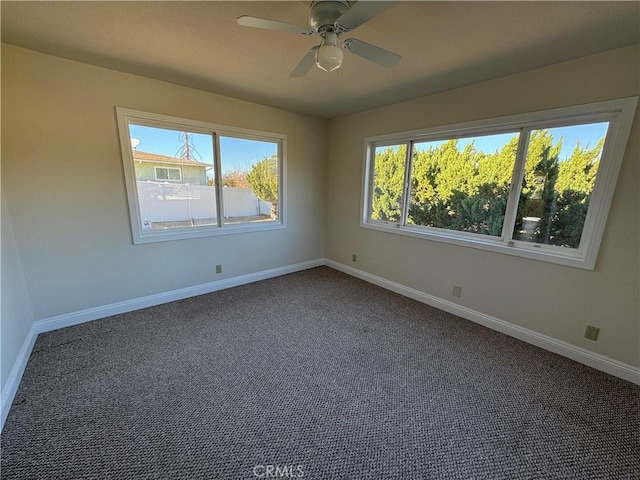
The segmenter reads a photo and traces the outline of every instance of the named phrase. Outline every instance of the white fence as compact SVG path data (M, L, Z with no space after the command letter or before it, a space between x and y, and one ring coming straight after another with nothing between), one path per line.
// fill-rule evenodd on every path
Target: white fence
M215 187L200 185L177 184L147 181L137 181L141 218L145 222L157 222L182 221L217 218L217 205ZM254 195L251 189L228 187L223 187L224 218L259 216L257 215L270 215L271 209L271 203L265 201Z

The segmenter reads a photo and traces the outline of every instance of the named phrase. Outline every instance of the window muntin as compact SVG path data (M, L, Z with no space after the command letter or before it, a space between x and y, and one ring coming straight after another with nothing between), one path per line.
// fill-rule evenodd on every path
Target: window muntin
M366 138L365 199L361 226L411 236L420 237L583 268L593 269L609 206L630 130L637 101L636 97L594 104L411 132ZM406 182L390 196L402 203L394 211L403 213L383 220L373 207L386 185L377 158L388 146L402 144L413 154L407 154L404 165L395 165L395 171L405 171ZM500 162L495 155L500 149L485 148L498 138L506 140L501 147L511 153ZM479 181L480 165L494 174L487 183L491 188ZM447 170L457 170L458 181L448 185ZM494 159L483 164L480 160L471 160L479 146L482 160ZM445 161L433 161L439 154Z
M199 122L117 108L117 112L134 243L141 243L190 238L284 227L284 156L286 137L282 135L220 126ZM270 168L268 172L271 176L266 179L251 171L262 165L267 158ZM266 183L270 193L269 201L260 198L256 193L262 194Z

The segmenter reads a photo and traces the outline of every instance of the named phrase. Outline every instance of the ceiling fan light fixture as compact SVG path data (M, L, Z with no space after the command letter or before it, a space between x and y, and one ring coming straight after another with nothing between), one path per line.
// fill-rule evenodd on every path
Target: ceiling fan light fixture
M341 67L343 60L343 51L336 34L332 32L327 32L320 46L316 52L316 65L321 69L327 72L335 71Z

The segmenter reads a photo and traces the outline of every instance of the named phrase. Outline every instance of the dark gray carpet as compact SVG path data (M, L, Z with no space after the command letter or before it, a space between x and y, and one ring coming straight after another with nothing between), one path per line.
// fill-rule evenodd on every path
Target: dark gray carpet
M2 435L1 479L222 479L289 478L332 479L640 479L639 387L327 268L323 267L47 333L38 338Z

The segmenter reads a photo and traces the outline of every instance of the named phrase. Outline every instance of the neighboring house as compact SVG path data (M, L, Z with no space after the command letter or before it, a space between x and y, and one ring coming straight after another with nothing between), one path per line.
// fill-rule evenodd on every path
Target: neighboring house
M207 185L207 170L214 168L209 164L187 159L134 150L133 155L137 184L137 192L142 221L145 229L151 229L154 222L189 222L215 219L217 215L217 201L215 187ZM224 200L224 218L231 219L242 217L258 217L262 219L270 213L272 204L257 197L250 188L225 187L222 192Z
M154 181L198 185L207 185L206 171L212 167L212 165L188 159L173 157L152 153L134 150L133 154L136 176L137 181Z

